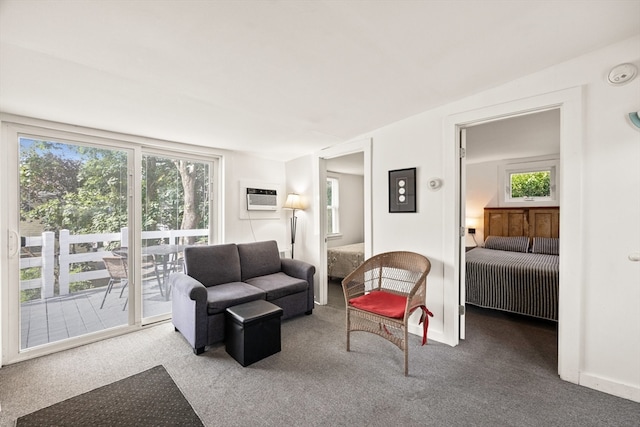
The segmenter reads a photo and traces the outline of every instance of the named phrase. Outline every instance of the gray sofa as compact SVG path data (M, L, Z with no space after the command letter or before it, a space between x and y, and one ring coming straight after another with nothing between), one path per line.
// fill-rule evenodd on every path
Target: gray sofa
M226 244L188 247L184 249L184 273L174 273L167 279L172 293L173 324L176 330L181 332L197 354L204 352L205 347L224 340L226 308L254 300L263 299L283 308L283 319L302 314L311 314L314 306L314 293L313 278L316 267L300 260L281 258L275 240L242 244Z

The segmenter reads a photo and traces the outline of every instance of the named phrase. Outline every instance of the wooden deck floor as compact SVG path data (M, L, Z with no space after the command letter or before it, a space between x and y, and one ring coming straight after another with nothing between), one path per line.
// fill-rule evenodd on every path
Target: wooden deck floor
M124 310L128 288L120 298L121 288L117 283L105 299L104 308L100 308L107 287L78 292L63 296L21 303L21 349L28 348L122 325L126 325L128 321L128 310ZM171 312L171 301L166 299L160 292L157 281L153 280L143 282L143 318Z

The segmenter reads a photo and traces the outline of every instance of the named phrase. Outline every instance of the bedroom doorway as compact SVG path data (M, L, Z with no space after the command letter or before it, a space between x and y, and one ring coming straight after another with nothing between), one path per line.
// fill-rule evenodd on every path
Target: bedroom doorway
M564 242L559 252L560 256L558 334L558 373L563 380L579 383L580 373L582 334L581 313L582 284L581 262L581 232L580 227L582 212L581 180L582 166L582 126L583 102L581 88L577 87L513 100L451 115L445 119L445 142L446 156L451 159L451 168L445 176L455 183L450 194L457 206L457 214L445 220L445 227L451 235L461 236L451 240L451 246L445 241L445 250L454 254L454 266L450 273L445 272L445 279L457 284L445 298L449 303L449 309L445 310L445 330L452 346L460 343L459 332L465 321L464 311L460 308L464 303L460 298L460 286L465 283L460 266L464 261L465 241L461 233L465 228L465 187L460 178L465 163L459 161L460 129L494 121L555 109L560 110L560 168L559 185L562 190L558 197L562 210L560 214L560 239Z
M363 260L364 248L364 152L358 152L329 159L325 161L327 189L326 197L327 203L325 228L326 226L325 238L327 249L323 256L326 257L327 269L327 304L336 307L344 306L341 287L341 280L355 268Z
M460 271L461 283L466 282L466 254L485 257L485 253L470 252L482 245L491 232L485 229L486 208L495 208L493 215L502 215L505 208L528 210L543 207L558 206L558 200L546 200L542 197L517 198L510 202L505 196L507 182L501 175L511 168L532 168L560 161L560 109L553 108L461 128L460 143L465 155L460 157L461 207L460 219L466 230L460 256ZM465 335L475 330L473 322L491 322L499 320L514 323L514 327L530 327L529 335L540 334L540 343L539 348L544 349L547 365L557 365L557 323L516 313L537 313L558 302L557 296L532 302L536 309L514 307L492 308L493 299L484 293L478 294L477 289L473 288L471 303L465 287L460 285L461 305L465 306L465 322L460 323L460 338L465 340ZM536 178L551 180L550 174L529 173L530 187L537 183ZM546 187L533 190L556 192L555 180L551 186L545 181ZM503 295L498 306L502 307L506 303ZM524 232L529 236L529 229Z
M319 205L319 229L320 233L319 246L318 285L316 296L316 302L321 305L328 305L330 297L336 304L340 303L340 294L333 288L330 296L327 252L329 247L361 244L364 258L371 255L371 139L364 139L323 150L318 157L318 182L317 186ZM333 201L329 200L331 180L340 197ZM334 280L331 284L339 287Z
M560 164L560 111L557 107L470 125L460 128L460 142L464 155L460 155L460 180L461 184L460 197L460 220L465 229L460 255L460 275L462 284L466 272L464 260L468 251L483 245L486 238L485 221L485 208L499 208L526 209L536 207L559 207L559 200L546 200L546 198L526 197L509 200L505 195L506 189L511 187L501 174L512 169L531 169L552 163ZM553 182L547 184L547 190L558 194L560 190L555 181L555 165ZM461 304L466 303L466 292L462 285L460 291ZM464 324L461 323L461 338L464 338ZM550 175L546 173L545 178L550 179ZM523 234L529 234L528 228Z

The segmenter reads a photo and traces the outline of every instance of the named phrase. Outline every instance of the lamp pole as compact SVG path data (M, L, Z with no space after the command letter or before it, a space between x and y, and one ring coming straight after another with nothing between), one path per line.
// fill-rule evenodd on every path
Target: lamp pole
M294 257L294 249L296 233L297 223L297 218L295 214L296 210L294 207L291 222L291 256L292 260Z
M291 221L291 258L294 258L294 250L296 234L297 223L296 210L301 210L305 208L301 200L299 195L295 193L289 193L283 207L285 209L290 209L293 211Z

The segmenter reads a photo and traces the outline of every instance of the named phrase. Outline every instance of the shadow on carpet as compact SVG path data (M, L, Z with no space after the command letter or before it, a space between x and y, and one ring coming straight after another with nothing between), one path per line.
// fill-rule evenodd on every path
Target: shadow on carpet
M164 367L160 365L150 369L39 410L19 418L16 422L17 427L38 426L194 426L203 426L202 422Z

